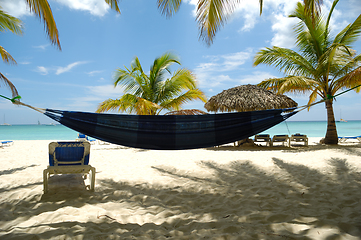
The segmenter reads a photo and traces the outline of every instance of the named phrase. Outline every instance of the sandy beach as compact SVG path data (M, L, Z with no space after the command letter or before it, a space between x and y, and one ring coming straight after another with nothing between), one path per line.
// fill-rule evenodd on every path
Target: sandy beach
M192 150L170 151L143 150L111 145L91 145L90 163L96 170L96 183L94 192L87 190L88 180L84 180L78 175L62 175L52 176L49 181L49 192L43 195L43 184L42 173L48 164L48 140L24 141L14 141L13 145L0 148L0 239L361 239L361 144L357 142L349 142L335 146L318 145L319 138L309 138L309 148L299 145L288 148L280 146L270 147L224 147Z

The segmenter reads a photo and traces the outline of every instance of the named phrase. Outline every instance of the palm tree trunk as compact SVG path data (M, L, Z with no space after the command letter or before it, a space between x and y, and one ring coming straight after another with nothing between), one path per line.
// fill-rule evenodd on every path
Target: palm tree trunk
M329 100L325 102L327 113L327 121L328 125L327 126L327 130L326 135L324 141L325 144L338 144L338 138L335 120L333 108L333 102L331 98L330 100Z

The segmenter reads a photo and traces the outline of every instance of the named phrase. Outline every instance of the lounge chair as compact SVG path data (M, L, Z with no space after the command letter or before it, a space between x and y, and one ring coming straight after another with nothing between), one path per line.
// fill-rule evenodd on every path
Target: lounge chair
M361 135L359 136L348 136L348 137L346 136L342 137L338 137L339 142L342 143L347 141L348 140L359 140L357 141L361 142Z
M281 142L283 146L286 142L286 146L289 147L290 147L290 139L288 135L274 135L272 139L272 145L274 145L274 143L279 143Z
M291 143L292 141L297 142L304 142L304 145L307 146L308 146L308 139L307 135L299 134L301 133L298 133L291 135L290 139Z
M81 142L51 142L49 145L49 165L43 172L43 177L44 193L48 193L48 179L51 174L82 174L85 179L87 175L91 172L90 181L90 190L94 192L95 178L95 168L89 165L90 143L86 141Z
M1 141L0 144L0 146L9 146L13 144L15 142L11 141Z
M254 142L265 142L266 144L266 146L272 146L272 139L271 139L269 134L258 134L260 135L255 135Z
M78 139L77 137L76 141L87 141L88 139L87 135L80 133L78 133Z
M89 137L87 135L80 133L78 135L78 139L77 137L76 141L87 141L91 143L91 144L95 144L96 140L94 139L89 139Z

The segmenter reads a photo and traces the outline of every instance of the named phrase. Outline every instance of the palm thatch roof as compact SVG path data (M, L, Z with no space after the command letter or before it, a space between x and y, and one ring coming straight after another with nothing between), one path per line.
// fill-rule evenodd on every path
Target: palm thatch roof
M197 109L187 109L185 110L181 110L169 112L168 112L164 115L198 115L209 114L205 112Z
M251 111L271 109L281 109L286 108L297 107L297 103L290 98L284 95L280 94L275 94L268 90L262 88L255 85L248 84L239 86L225 90L218 94L210 98L208 102L204 106L208 111L217 112L217 111L226 112L239 111L237 112Z

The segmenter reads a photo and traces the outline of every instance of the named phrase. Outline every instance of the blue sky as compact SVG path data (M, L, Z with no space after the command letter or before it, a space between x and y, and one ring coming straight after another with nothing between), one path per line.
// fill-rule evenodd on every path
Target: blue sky
M166 52L171 51L179 56L183 67L190 69L196 74L199 86L206 94L208 98L226 89L245 84L256 84L269 77L281 77L282 73L269 66L252 67L253 58L257 51L265 47L275 46L293 48L294 44L292 29L295 22L286 16L295 8L296 0L264 0L264 13L259 17L259 0L243 1L224 27L217 34L211 47L198 40L198 27L194 16L196 0L184 0L179 12L169 19L161 15L158 9L156 0L142 0L120 1L121 15L109 9L103 0L49 0L59 32L62 52L51 44L39 19L30 14L25 4L25 0L0 0L0 4L4 10L21 19L24 24L24 33L21 37L8 32L2 33L1 44L17 61L18 65L9 65L2 63L1 72L16 85L23 102L35 107L94 112L99 103L109 98L118 98L122 93L122 89L113 87L112 75L117 68L129 67L133 57L138 56L144 69L148 69L155 58ZM11 124L23 124L50 123L52 120L35 111L22 107L14 106L8 101L0 99L0 125L5 121ZM350 92L337 98L334 107L336 119L361 120L361 95ZM332 29L337 33L361 13L361 0L341 0L337 6L332 22ZM303 111L292 117L291 121L327 120L324 104L320 104L307 111ZM289 95L301 106L306 104L308 100L307 95ZM197 101L184 105L184 109L196 108L204 110L202 102ZM7 88L0 86L0 94L8 97L11 93ZM354 48L359 54L361 50L361 39L354 44ZM331 0L324 0L326 10L330 8Z

